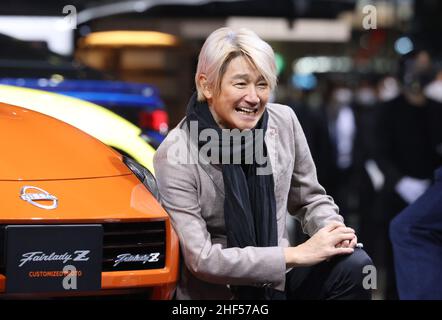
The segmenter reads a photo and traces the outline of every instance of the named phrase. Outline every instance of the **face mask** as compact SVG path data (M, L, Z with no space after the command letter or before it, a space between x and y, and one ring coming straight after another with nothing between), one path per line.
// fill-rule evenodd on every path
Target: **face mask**
M436 80L432 82L427 86L426 86L424 90L424 94L428 97L437 101L442 102L442 80Z
M375 104L376 102L376 96L373 90L369 88L362 88L358 90L357 91L355 97L357 103L364 106L371 106Z
M335 90L332 97L333 97L333 100L339 105L349 105L353 97L353 95L350 89L345 88L341 88L336 90Z
M383 83L379 90L379 99L384 102L392 99L399 95L399 87L397 81L393 78L386 78Z

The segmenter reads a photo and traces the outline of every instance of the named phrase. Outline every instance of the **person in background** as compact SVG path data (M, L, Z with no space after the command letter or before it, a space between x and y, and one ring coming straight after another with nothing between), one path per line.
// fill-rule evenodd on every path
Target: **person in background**
M397 97L400 93L399 80L398 82L397 78L391 75L387 75L378 80L377 89L378 94L377 95L380 102L386 102L391 100Z
M195 80L197 90L188 103L186 117L166 138L155 153L154 166L163 205L169 214L179 238L182 256L181 273L176 295L180 299L371 299L371 289L363 287L363 268L373 263L364 250L356 247L357 239L354 230L345 225L336 205L317 181L315 167L303 131L293 110L287 106L267 102L276 85L276 66L273 49L249 29L233 30L229 28L219 28L208 37L200 52ZM295 215L310 238L298 246L290 246L285 225L288 213Z
M382 208L385 220L383 235L388 243L388 225L392 218L423 194L430 185L434 170L442 164L442 104L426 97L422 89L433 79L430 55L425 51L415 51L404 57L400 66L401 94L397 97L379 106L376 121L376 142L375 159L385 178L383 189L381 194ZM397 298L391 248L390 244L386 256L387 290L386 297L390 299Z
M379 230L380 218L376 209L378 197L378 193L381 187L383 177L374 159L375 139L374 134L375 130L376 112L379 105L378 94L374 76L366 75L360 75L359 80L354 91L354 96L353 109L355 114L357 131L357 135L354 143L359 151L357 153L354 177L355 182L352 187L356 191L358 232L366 250L372 258L376 265L381 261L381 257L378 253L384 247L384 243L379 243L378 239L377 230Z
M442 166L435 171L435 182L424 194L395 217L390 225L390 236L393 247L398 293L400 299L415 300L419 299L442 300L442 186Z
M353 92L349 86L343 83L336 81L331 81L322 112L322 118L324 123L322 133L325 136L320 140L323 141L322 148L317 148L316 157L317 161L319 182L321 182L340 208L346 220L357 216L358 212L358 205L357 178L361 168L361 158L363 155L363 144L360 143L360 130L357 116L354 106L354 97Z
M353 146L356 130L353 110L351 109L352 95L352 91L342 83L330 80L327 84L324 96L323 103L316 112L314 126L309 125L306 133L312 155L317 169L318 179L340 208L343 215L348 214L347 201L347 197L341 192L348 179L348 174L339 175L341 171L348 172L353 160ZM305 123L304 117L300 117L301 124ZM298 112L296 105L294 110Z

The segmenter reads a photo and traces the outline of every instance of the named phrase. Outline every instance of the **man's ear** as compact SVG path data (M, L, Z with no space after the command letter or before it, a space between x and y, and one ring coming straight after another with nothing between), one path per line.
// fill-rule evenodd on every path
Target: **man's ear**
M205 74L200 74L198 77L199 84L202 89L202 92L208 102L213 96L213 91L211 85L209 85L207 78Z

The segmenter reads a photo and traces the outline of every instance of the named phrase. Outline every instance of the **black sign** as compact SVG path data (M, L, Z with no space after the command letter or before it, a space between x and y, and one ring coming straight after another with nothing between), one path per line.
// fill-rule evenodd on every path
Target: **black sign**
M103 234L102 225L22 225L6 226L5 230L6 234L6 293L58 292L81 291L95 291L101 289L101 271Z

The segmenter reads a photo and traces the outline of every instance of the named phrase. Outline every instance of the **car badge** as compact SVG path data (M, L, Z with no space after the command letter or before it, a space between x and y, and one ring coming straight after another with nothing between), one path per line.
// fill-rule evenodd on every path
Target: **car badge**
M32 186L25 186L21 188L20 194L20 198L25 201L31 204L40 208L49 210L54 209L58 207L58 199L46 191L40 188ZM39 203L37 201L51 201L52 203L47 205ZM31 190L33 190L39 191L37 192Z

